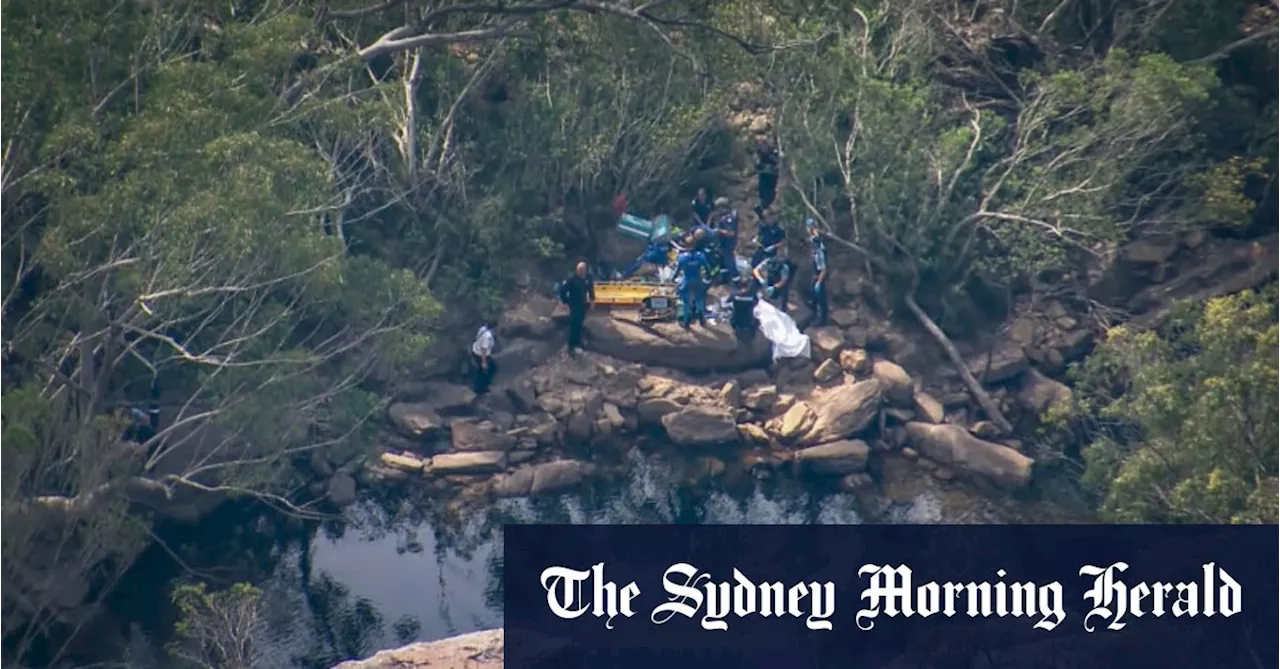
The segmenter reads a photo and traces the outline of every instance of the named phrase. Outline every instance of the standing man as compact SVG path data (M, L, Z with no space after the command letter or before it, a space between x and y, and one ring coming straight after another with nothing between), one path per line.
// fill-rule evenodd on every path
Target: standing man
M731 208L728 198L720 197L715 200L715 229L722 259L725 278L732 283L738 279L738 272L736 260L736 251L739 223L737 211Z
M828 269L825 245L821 232L813 218L807 218L805 224L811 246L811 256L813 264L814 280L812 291L811 305L815 312L815 322L820 328L827 325L829 307L827 289Z
M758 289L751 277L742 277L738 282L737 288L731 297L731 326L740 340L749 343L753 341L758 327L754 312L755 306L759 303Z
M477 395L482 395L488 392L490 384L496 373L496 364L492 358L496 342L491 327L487 324L483 324L478 331L472 346L472 359L474 366L473 389Z
M779 255L774 255L767 258L753 269L753 276L764 288L766 297L777 299L777 307L786 314L791 281L793 273L790 261Z
M756 236L756 249L753 255L751 263L753 268L758 266L768 258L775 256L785 243L786 235L785 231L776 219L767 220L762 217Z
M756 212L761 214L771 206L775 200L780 162L780 152L763 136L757 139L756 156L756 167L758 182L758 188L759 204Z
M695 197L691 204L693 212L695 224L709 225L711 221L712 204L708 194L707 189L704 187L698 189Z
M705 296L707 287L702 274L708 269L708 263L704 253L696 247L681 252L677 259L676 275L679 294L684 306L680 321L682 327L688 328L695 317L701 325L705 325Z
M576 350L582 349L582 340L584 324L587 310L595 301L594 281L589 275L587 262L579 262L576 266L574 274L561 285L560 299L568 306L570 311L568 345L568 351L570 355L574 355Z

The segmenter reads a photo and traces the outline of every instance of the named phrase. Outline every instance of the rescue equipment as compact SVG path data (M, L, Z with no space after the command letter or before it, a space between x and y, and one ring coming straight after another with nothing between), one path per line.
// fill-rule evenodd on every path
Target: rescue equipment
M641 320L648 321L668 320L675 317L677 300L674 287L669 284L634 281L608 281L595 283L595 301L597 305L615 308L631 308L639 311Z

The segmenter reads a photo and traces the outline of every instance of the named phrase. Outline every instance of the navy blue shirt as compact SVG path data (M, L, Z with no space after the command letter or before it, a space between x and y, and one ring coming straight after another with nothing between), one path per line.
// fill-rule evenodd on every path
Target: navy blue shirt
M713 209L712 203L708 201L701 201L695 198L692 202L692 207L696 222L705 224L709 222L709 217Z
M726 242L730 240L736 240L738 234L739 218L736 210L730 210L721 216L718 220L716 226L718 230L730 232L732 235L720 235L721 242Z
M683 251L677 258L677 274L681 285L702 282L702 270L708 266L707 258L699 250Z
M759 228L758 233L759 244L761 248L767 248L778 244L785 239L785 230L775 221L763 225Z

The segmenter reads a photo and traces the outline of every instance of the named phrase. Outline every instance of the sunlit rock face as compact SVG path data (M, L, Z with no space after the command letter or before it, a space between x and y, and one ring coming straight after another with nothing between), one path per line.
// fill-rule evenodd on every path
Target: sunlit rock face
M437 641L416 643L396 649L381 651L367 659L350 661L338 665L333 669L427 669L501 669L504 665L504 630L496 629L471 633Z

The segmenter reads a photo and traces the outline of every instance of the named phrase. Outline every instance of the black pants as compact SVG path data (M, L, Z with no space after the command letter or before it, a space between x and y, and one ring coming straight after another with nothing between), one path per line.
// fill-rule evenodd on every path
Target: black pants
M568 348L571 353L576 349L582 349L584 323L586 315L586 311L585 307L576 307L570 306L568 342Z
M482 361L481 357L473 352L472 354L473 372L473 390L478 394L485 394L488 390L491 383L497 372L497 365L491 356L486 365L482 367Z
M758 172L758 194L761 208L766 209L770 207L776 198L776 192L778 177L777 173L763 172Z

